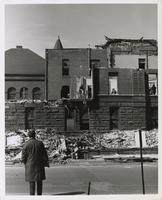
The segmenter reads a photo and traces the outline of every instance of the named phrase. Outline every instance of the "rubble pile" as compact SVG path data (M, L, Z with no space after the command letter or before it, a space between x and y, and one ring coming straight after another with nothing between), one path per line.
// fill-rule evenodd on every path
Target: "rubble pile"
M5 160L8 161L16 160L20 160L21 156L21 150L23 146L24 143L28 140L27 131L21 130L17 130L19 131L10 132L6 132L6 141L5 156Z
M77 151L86 149L87 150L105 150L111 148L132 148L137 147L135 136L139 133L135 130L127 131L120 131L118 130L103 134L89 133L91 132L85 132L81 135L75 136L66 136L57 132L53 129L47 129L39 129L35 130L36 132L36 138L44 143L45 147L48 151L49 159L52 161L59 158L77 158ZM23 130L20 130L12 132L6 132L6 150L5 148L6 156L6 161L20 161L21 157L21 151L24 144L29 138L28 137L27 131ZM149 131L145 131L145 135L147 147L158 147L158 129Z
M134 131L112 131L109 133L104 134L101 138L101 146L105 148L131 148L135 147L135 135Z
M146 131L146 135L145 133L146 139L146 143L148 147L157 147L158 145L158 130L156 129L154 129L150 131Z
M54 101L40 100L26 99L16 99L14 100L6 100L5 102L6 106L8 104L14 103L23 104L27 104L25 103L29 104L27 103L32 104L30 103L40 104L42 103L47 106L59 107L57 106L62 105L63 101L62 103L62 99L58 99Z

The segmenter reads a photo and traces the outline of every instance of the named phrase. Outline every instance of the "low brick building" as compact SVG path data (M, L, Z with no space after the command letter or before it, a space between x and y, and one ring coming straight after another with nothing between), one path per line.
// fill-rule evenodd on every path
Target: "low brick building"
M150 129L158 127L158 87L157 74L158 76L157 56L158 52L157 47L157 42L154 40L136 40L114 39L106 38L107 42L101 46L96 45L96 49L84 48L75 48L68 49L64 48L59 37L53 49L46 49L46 53L44 73L40 70L36 70L38 75L42 74L39 78L42 94L41 99L46 101L36 102L6 103L6 129L14 129L18 128L27 129L32 127L37 128L46 128L48 127L57 129L58 131L77 132L81 130L85 130L93 132L106 132L113 129L129 130L143 128ZM13 85L16 81L12 79L8 80L8 72L6 75L6 93L8 90L8 84ZM32 78L31 86L35 83Z

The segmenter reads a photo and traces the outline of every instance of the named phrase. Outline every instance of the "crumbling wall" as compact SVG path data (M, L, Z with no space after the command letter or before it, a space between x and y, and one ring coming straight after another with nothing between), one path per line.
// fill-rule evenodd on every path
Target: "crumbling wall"
M122 68L137 68L138 63L137 62L139 57L141 56L147 58L148 56L148 63L151 61L150 65L149 63L148 66L150 68L156 68L157 70L157 58L158 52L157 41L155 40L143 40L143 38L139 40L121 39L108 39L108 40L106 44L101 47L106 48L107 48L107 52L108 62L109 66L113 67ZM152 57L155 56L154 58Z

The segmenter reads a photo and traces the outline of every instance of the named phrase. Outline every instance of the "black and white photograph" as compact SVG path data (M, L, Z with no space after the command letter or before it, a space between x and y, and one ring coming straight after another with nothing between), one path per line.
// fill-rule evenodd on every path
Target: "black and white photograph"
M159 194L158 155L159 138L158 133L158 96L159 92L158 77L158 3L135 3L131 4L125 3L77 3L48 3L40 4L4 4L4 94L5 114L4 118L5 124L5 142L4 146L5 160L5 196L22 196L41 195L45 196L72 195L79 198L89 195L155 195Z

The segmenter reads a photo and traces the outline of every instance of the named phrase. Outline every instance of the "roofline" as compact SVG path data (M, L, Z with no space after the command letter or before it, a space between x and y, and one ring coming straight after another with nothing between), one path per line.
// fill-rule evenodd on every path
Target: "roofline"
M44 49L47 50L59 51L68 50L89 50L87 49L96 50L101 50L103 49L90 48L69 48L57 49L53 49L49 48L51 49Z
M44 60L46 59L35 52L28 48L20 48L22 49L16 48L11 48L6 50L5 49L5 54L7 51L14 50L18 50L19 51L24 50L28 50L34 54L38 56Z
M113 38L108 38L106 35L105 38L107 41L105 44L101 45L95 45L95 47L100 47L104 48L104 47L108 46L113 43L124 42L140 42L152 44L153 46L157 47L157 40L153 39L143 39L143 37L139 39L127 39Z

